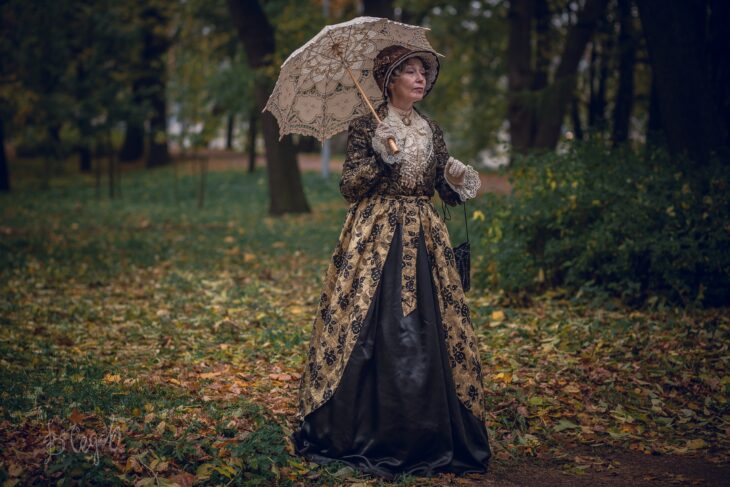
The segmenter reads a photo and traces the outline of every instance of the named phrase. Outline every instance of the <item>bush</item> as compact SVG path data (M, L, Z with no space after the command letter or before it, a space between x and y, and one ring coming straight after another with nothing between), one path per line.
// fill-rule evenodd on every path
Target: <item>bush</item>
M684 161L674 160L662 150L640 155L627 149L613 150L603 146L575 144L565 155L547 154L529 156L515 163L512 176L513 192L509 197L489 199L485 240L487 263L476 272L475 281L510 292L537 291L560 286L579 295L610 294L634 306L659 299L686 305L717 305L726 303L730 294L730 204L727 175L719 160L700 168Z

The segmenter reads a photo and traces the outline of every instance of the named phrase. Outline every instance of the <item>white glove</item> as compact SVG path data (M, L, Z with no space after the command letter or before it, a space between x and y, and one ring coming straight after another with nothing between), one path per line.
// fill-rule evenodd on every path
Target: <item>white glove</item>
M481 181L478 172L473 168L452 157L450 157L446 164L444 174L445 180L452 189L459 194L462 202L472 198L476 197L478 190L481 186Z
M450 157L445 167L445 176L447 180L451 185L456 186L463 186L466 176L467 166L460 161L451 157Z
M397 135L396 130L386 122L382 121L378 126L375 131L372 142L373 148L387 164L393 164L401 162L403 158L403 152L401 151L396 155L391 154L389 149L388 140L390 138L394 139L396 143L400 147Z

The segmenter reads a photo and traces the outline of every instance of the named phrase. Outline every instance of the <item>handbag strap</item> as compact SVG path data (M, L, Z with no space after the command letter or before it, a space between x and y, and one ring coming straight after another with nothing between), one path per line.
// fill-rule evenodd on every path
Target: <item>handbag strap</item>
M451 214L449 208L445 204L443 200L441 202L443 218L445 222L450 221L451 219ZM468 243L469 241L468 222L465 202L462 203L464 214L465 225L466 231L466 239Z
M466 209L466 205L464 201L462 204L464 212L464 218L465 222L466 234L467 242L469 242L468 222L467 217Z

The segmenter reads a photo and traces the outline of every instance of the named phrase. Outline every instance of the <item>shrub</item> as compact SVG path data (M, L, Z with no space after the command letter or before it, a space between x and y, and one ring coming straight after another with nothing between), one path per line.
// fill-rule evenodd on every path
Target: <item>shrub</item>
M491 198L488 203L486 232L483 236L486 249L486 265L478 269L475 281L507 291L538 291L560 286L580 295L610 294L634 306L658 299L684 304L717 305L727 302L730 295L730 205L727 174L719 160L701 168L673 158L662 150L640 155L627 149L614 150L595 144L575 144L564 154L546 154L529 156L515 163L512 176L513 194L502 198Z

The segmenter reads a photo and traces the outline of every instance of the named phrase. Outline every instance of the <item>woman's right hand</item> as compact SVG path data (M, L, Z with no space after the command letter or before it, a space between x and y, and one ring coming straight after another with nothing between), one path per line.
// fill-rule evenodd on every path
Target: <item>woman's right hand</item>
M376 128L373 138L373 148L387 164L399 163L402 159L402 152L399 152L399 154L395 155L390 152L388 140L391 139L395 140L397 145L398 141L397 134L395 128L390 125L385 121L383 121Z

